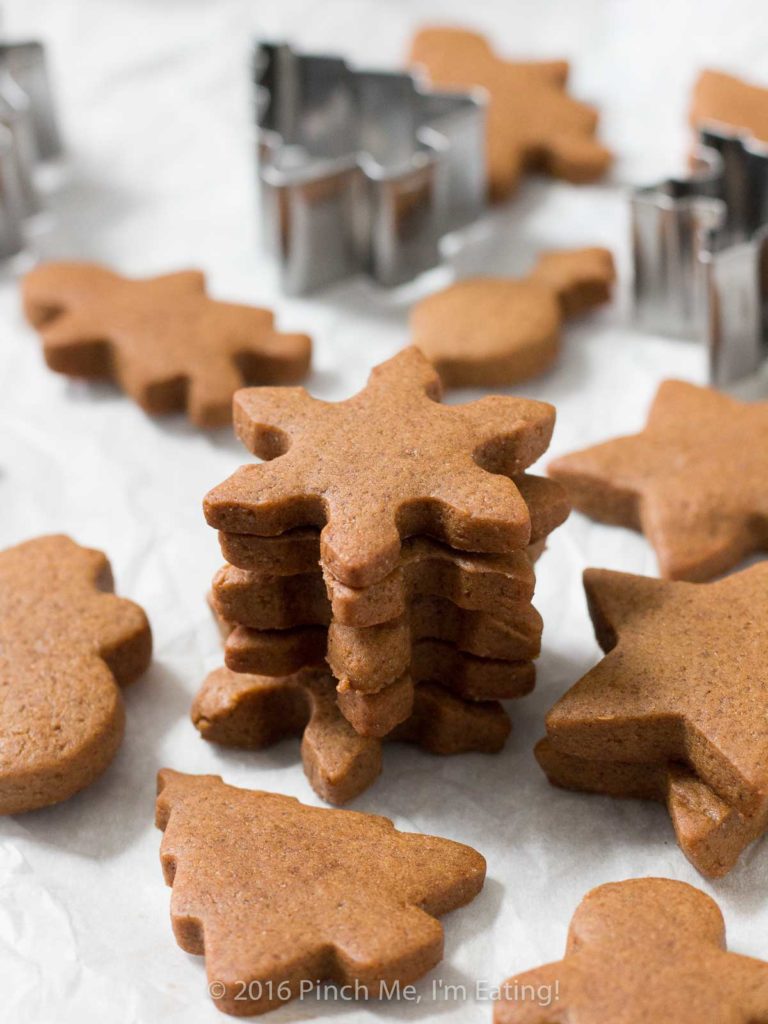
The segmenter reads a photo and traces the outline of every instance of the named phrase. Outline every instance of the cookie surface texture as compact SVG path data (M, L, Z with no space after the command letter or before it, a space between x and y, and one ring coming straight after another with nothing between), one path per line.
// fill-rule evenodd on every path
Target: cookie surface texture
M323 980L369 986L369 994L376 999L382 982L410 984L438 963L443 953L443 930L436 918L471 901L482 888L486 871L484 857L469 847L440 838L398 832L388 819L360 813L308 807L287 796L228 787L218 776L191 776L163 769L158 778L157 826L164 831L160 857L166 882L172 886L171 917L176 940L185 951L205 955L209 985L220 986L216 1006L238 1016L265 1012L299 995L301 982Z
M569 67L566 61L536 62L507 61L497 56L483 36L459 28L429 27L419 31L412 42L408 63L425 71L429 80L441 89L481 87L487 93L487 167L490 197L497 201L511 195L525 171L540 171L574 182L591 182L602 176L611 163L611 154L596 138L598 115L594 108L572 98L566 90Z
M0 814L16 814L63 801L94 781L108 767L122 740L125 716L119 687L136 679L147 668L151 655L151 631L144 612L133 602L114 596L110 565L101 552L81 547L65 536L45 536L0 552Z
M572 917L564 959L510 978L501 988L503 996L495 1003L494 1024L550 1024L554 1021L572 1021L581 1024L695 1024L751 1024L768 1019L768 963L726 951L725 926L719 907L708 895L685 883L661 878L641 878L602 885L586 895Z
M411 315L411 340L436 367L445 387L492 387L508 385L542 374L551 368L559 356L563 321L610 300L615 271L611 252L601 248L544 252L530 275L524 278L477 277L461 280L423 299L415 305Z
M312 398L303 388L254 388L238 391L234 402L236 432L247 448L267 462L243 466L206 496L204 507L208 524L224 532L276 535L298 527L322 526L321 555L323 566L342 582L357 588L376 582L398 567L403 537L425 534L459 549L502 553L527 546L531 530L528 508L511 477L523 471L547 449L554 423L554 408L544 403L495 395L461 405L440 405L440 383L434 368L416 348L407 348L372 371L365 389L346 401L331 403Z
M744 815L761 814L768 803L768 561L716 582L703 584L664 581L603 570L586 570L585 587L597 638L607 655L554 705L546 717L547 735L560 752L591 760L640 764L686 763L720 798Z
M647 424L640 434L618 438L554 460L547 469L552 477L565 485L575 508L602 522L641 530L655 549L661 574L669 579L705 580L731 569L752 552L768 550L768 402L742 403L718 391L679 381L667 381L661 384L650 411Z
M186 410L192 422L204 428L229 424L234 391L248 383L280 384L296 383L308 373L312 344L306 335L278 333L269 310L212 300L207 294L203 272L190 270L147 279L128 279L100 265L83 263L50 263L38 266L23 277L22 292L25 315L41 336L45 358L49 368L71 376L112 379L147 412L160 414Z
M763 142L768 142L768 88L756 86L737 77L713 70L703 70L694 87L691 106L690 117L693 127L710 124L723 125L752 136Z
M336 681L322 669L307 669L283 678L256 676L221 668L209 674L194 701L191 719L205 739L226 746L258 750L268 747L287 736L300 736L303 768L315 791L327 802L343 804L369 787L381 771L381 740L359 735L344 718L337 704ZM496 702L473 703L461 700L435 684L424 684L415 689L413 712L408 720L386 738L414 744L431 753L445 755L474 751L493 753L502 748L510 730L509 718Z

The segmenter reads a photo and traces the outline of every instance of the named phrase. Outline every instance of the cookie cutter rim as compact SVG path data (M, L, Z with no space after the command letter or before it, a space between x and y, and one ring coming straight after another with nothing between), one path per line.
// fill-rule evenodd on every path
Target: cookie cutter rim
M35 41L9 42L0 40L0 260L15 256L23 250L25 243L25 220L42 209L33 175L37 164L58 158L62 151L45 49L42 43Z
M290 294L306 293L362 271L387 288L402 284L440 262L440 239L474 221L486 206L485 135L485 96L482 90L448 91L430 89L422 76L405 72L358 69L334 55L298 54L289 44L258 42L253 55L258 182L264 245L277 260L283 290Z
M630 202L634 275L633 290L635 322L643 328L673 337L702 339L707 345L709 381L723 387L757 372L768 359L768 145L750 135L714 121L699 125L699 144L694 152L694 168L689 176L668 178L656 184L634 189Z

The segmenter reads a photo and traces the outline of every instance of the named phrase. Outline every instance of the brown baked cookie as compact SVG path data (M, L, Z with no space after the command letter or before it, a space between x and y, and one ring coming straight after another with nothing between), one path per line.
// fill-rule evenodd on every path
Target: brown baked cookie
M410 322L411 340L435 366L445 387L493 387L510 385L543 373L557 361L561 346L561 328L564 320L610 300L615 271L611 252L600 247L544 253L527 278L476 277L459 281L421 300L413 309Z
M499 59L483 36L460 28L430 27L418 32L412 43L408 63L423 68L432 84L442 88L482 87L487 93L487 168L490 198L498 201L512 194L525 171L539 171L577 183L593 181L601 177L609 167L613 155L595 139L599 114L594 108L573 99L566 91L569 68L567 61L517 62Z
M208 524L226 532L274 535L299 527L322 526L321 555L324 567L345 584L361 588L381 580L399 565L402 538L425 534L462 550L503 552L524 548L530 541L530 518L527 507L511 477L522 472L547 449L554 424L554 408L544 403L496 395L462 405L441 406L439 377L424 356L415 348L408 348L374 369L364 390L346 401L330 403L311 398L304 389L251 388L239 391L234 402L236 432L248 449L268 462L245 465L206 496L204 507Z
M404 543L402 565L382 581L366 589L349 588L327 573L314 572L281 576L262 575L228 565L223 566L213 578L212 599L216 612L225 620L258 629L282 629L305 625L334 623L355 628L375 626L403 616L413 600L424 597L438 597L452 602L460 608L505 617L533 597L534 575L531 563L524 552L512 552L506 555L471 555L457 552L424 538L413 538Z
M320 531L312 528L298 528L275 536L265 536L220 532L219 537L222 554L226 561L236 567L265 574L282 576L310 572L320 567ZM530 539L526 551L530 561L536 560L548 535L568 517L570 505L565 489L553 480L529 474L518 474L514 481L528 509L530 521ZM426 537L412 537L402 541L400 563L389 576L380 581L381 587L376 584L363 588L350 588L326 572L326 579L333 581L334 593L332 599L343 592L345 602L351 602L353 592L358 595L357 599L386 603L390 587L399 586L397 573L413 559L412 547L418 550L420 557L430 550L441 552L449 551L453 558L460 558L460 553ZM471 553L466 557L481 558L490 566L501 568L509 563L494 556ZM522 551L507 553L516 565L522 557Z
M277 333L269 310L216 301L207 296L203 273L194 269L142 280L127 279L97 264L73 263L44 263L25 275L22 285L25 315L41 335L45 359L51 369L71 376L112 379L148 413L167 413L186 409L191 421L204 428L231 423L232 395L246 383L280 384L295 383L308 374L312 347L308 336Z
M145 671L151 658L151 631L144 612L133 602L114 596L110 564L101 552L81 547L65 536L47 536L31 540L0 552L0 814L16 814L63 801L94 781L110 764L123 738L124 712L119 686L130 683Z
M706 580L735 566L751 552L768 549L768 403L741 403L718 391L679 381L666 381L660 386L643 432L623 437L556 459L549 467L549 474L566 486L575 508L600 521L641 530L656 551L662 576L673 579Z
M702 584L663 581L604 570L586 570L584 581L596 636L606 656L556 703L546 718L547 735L559 752L596 761L667 765L674 762L687 765L718 797L745 816L760 815L768 808L768 636L768 561L714 583Z
M413 644L422 639L436 639L450 644L460 651L485 659L518 662L537 658L541 649L542 618L529 602L521 602L513 615L505 621L482 612L467 611L442 598L432 597L417 597L412 600L406 614L399 619L364 628L346 626L333 622L328 629L327 661L334 675L340 683L362 691L375 692L388 685L408 670Z
M581 1024L683 1024L755 1024L768 1019L768 963L726 951L725 924L717 904L701 891L685 883L661 878L640 878L598 886L585 896L572 918L564 960L522 973L504 982L494 1010L494 1024L549 1024L566 1021Z
M305 773L316 792L329 803L340 804L350 801L370 786L382 770L381 740L358 735L343 716L337 705L336 682L326 670L308 668L288 677L278 678L241 674L222 668L209 674L195 699L191 713L192 721L205 739L226 746L261 750L289 736L301 737L301 754ZM435 684L420 684L415 690L412 715L386 738L413 744L431 753L447 756L472 751L491 753L501 750L511 729L508 716L497 702L465 702Z
M396 620L369 627L357 628L338 624L301 626L294 629L259 630L239 625L228 634L225 647L227 665L234 670L246 670L265 675L285 675L326 656L334 674L339 681L360 690L375 692L390 684L408 669L413 644L425 638L446 642L457 650L484 659L512 662L532 660L539 655L542 625L540 614L529 604L520 603L512 625L479 612L464 611L443 598L414 598L407 615ZM264 667L241 669L240 652L245 649L252 664L258 659Z
M413 643L404 674L374 692L357 690L343 681L338 697L342 713L359 733L370 736L384 736L411 714L414 683L435 681L455 695L471 700L499 700L524 696L532 690L535 680L535 669L531 660L507 661L474 656L462 651L452 644L433 639L423 639ZM288 631L258 631L236 626L225 642L225 663L234 672L270 676L290 675L306 667L326 665L327 632L314 627Z
M589 760L560 752L550 740L545 738L536 745L535 755L551 783L562 788L616 797L653 800L666 804L679 846L692 865L706 877L717 878L724 876L734 867L745 848L765 832L768 825L765 814L747 817L739 813L721 799L689 769L679 764L635 764Z
M405 673L393 682L373 694L353 689L348 685L339 685L337 689L337 702L340 712L356 733L365 737L384 738L413 715L414 708L416 680L409 673Z
M387 818L354 812L308 807L287 796L226 786L218 776L191 776L163 769L158 776L157 826L165 832L160 853L165 881L172 886L171 917L176 940L185 951L205 956L209 987L219 1009L240 1016L265 1012L299 996L301 983L323 981L368 986L371 999L380 996L380 984L411 983L435 966L443 955L443 930L436 918L471 901L482 888L485 876L485 858L469 847L440 838L398 832Z
M747 133L764 142L768 142L768 88L762 88L730 75L712 70L704 70L700 74L693 91L690 114L691 123L695 129L700 125L718 124Z
M220 534L222 550L232 563L222 568L213 579L212 600L217 614L225 620L261 629L282 629L303 625L336 623L358 627L371 626L403 616L412 598L422 596L441 596L468 610L485 611L503 618L522 601L529 601L533 595L534 579L531 544L526 550L494 555L461 552L424 537L413 537L402 542L400 565L381 581L366 588L352 588L335 579L328 571L320 575L318 531L295 531L272 538L233 534ZM532 536L537 543L568 516L569 504L564 489L557 482L522 474L515 481L530 510ZM294 553L286 539L298 534ZM275 560L269 560L270 545L274 545ZM239 568L244 563L256 568Z

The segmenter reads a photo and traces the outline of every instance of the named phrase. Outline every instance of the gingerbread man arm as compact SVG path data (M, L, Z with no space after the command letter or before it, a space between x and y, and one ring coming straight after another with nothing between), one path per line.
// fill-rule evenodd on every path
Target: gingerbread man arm
M557 294L565 318L571 318L608 301L616 275L614 262L610 250L599 247L569 250L551 250L541 254L530 276L551 286Z
M494 1005L493 1024L566 1024L569 1018L570 1007L568 1001L568 977L573 968L565 961L558 961L509 978L500 987L498 997Z

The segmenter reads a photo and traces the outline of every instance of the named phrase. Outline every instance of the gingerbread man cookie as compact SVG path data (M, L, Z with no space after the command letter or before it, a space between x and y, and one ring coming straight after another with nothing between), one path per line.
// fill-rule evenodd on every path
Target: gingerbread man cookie
M336 578L351 586L364 587L381 580L399 565L402 537L427 535L463 550L506 552L527 546L531 531L529 511L511 477L522 472L547 449L554 423L554 408L543 403L496 395L463 405L441 406L439 378L426 358L416 348L408 348L373 370L365 389L348 400L331 403L312 398L302 389L251 388L239 391L234 402L236 432L245 445L266 462L244 466L206 496L204 507L208 524L225 532L276 535L298 527L322 526L321 553L323 564Z
M114 379L142 408L151 413L166 413L185 409L193 423L206 428L230 423L232 395L246 383L283 384L299 382L308 372L312 345L306 335L282 334L275 330L271 311L213 300L206 294L204 274L194 269L143 280L128 279L98 265L83 263L47 263L26 274L22 286L25 314L41 335L46 362L51 369L71 376Z
M482 888L486 871L483 857L469 847L440 838L398 832L387 818L353 812L307 807L290 797L226 786L218 776L191 776L163 769L158 778L157 826L164 831L161 858L165 880L172 887L171 914L176 941L187 952L205 955L209 988L218 1008L236 1015L263 1013L298 996L304 982L328 981L367 987L371 999L382 995L381 984L412 983L438 963L443 954L443 930L436 918L471 901Z
M261 750L288 736L300 736L303 768L314 790L329 803L340 804L349 801L369 787L382 770L381 740L358 735L342 715L337 704L336 682L324 669L305 669L287 677L277 678L235 673L223 667L209 674L194 702L190 717L204 738L221 745ZM385 738L413 744L433 754L449 755L472 751L492 753L501 750L510 731L509 718L497 702L465 702L434 683L416 686L412 715Z
M510 978L503 984L494 1012L494 1024L552 1024L555 1020L586 1024L688 1024L756 1024L768 1020L768 963L726 951L725 924L715 901L687 883L661 878L639 878L600 886L584 896L571 921L564 959Z
M566 91L569 67L566 61L536 62L512 62L498 57L482 35L456 28L434 27L418 31L411 46L409 64L423 68L432 83L441 88L483 87L487 95L487 169L491 199L503 199L513 192L525 170L541 171L574 182L589 182L601 177L611 164L612 154L595 139L598 115L595 109L570 97Z
M462 280L417 302L411 315L411 340L435 366L445 387L497 387L513 384L545 372L555 363L560 352L562 323L566 319L609 300L615 271L611 252L601 248L544 252L529 277L520 279L481 277Z
M45 536L0 552L0 814L16 814L63 801L94 781L110 764L123 738L124 712L119 687L131 682L144 672L151 658L151 631L144 612L133 602L114 596L110 565L101 552L81 547L65 536Z
M575 508L600 521L641 530L655 549L663 577L680 580L703 581L730 569L751 553L768 548L768 402L742 403L718 391L679 381L667 381L661 384L642 433L620 438L558 458L549 465L549 474L566 486Z

